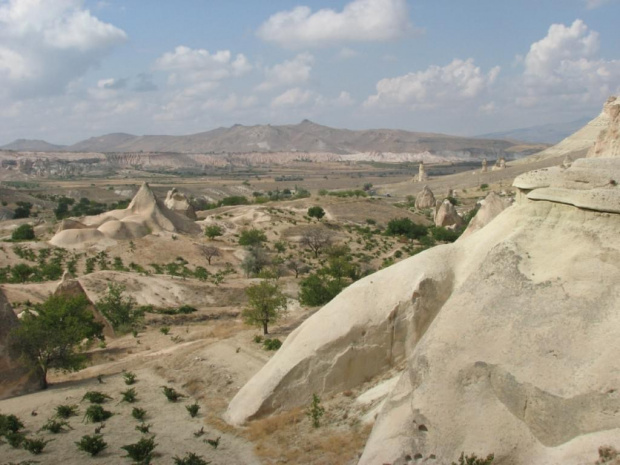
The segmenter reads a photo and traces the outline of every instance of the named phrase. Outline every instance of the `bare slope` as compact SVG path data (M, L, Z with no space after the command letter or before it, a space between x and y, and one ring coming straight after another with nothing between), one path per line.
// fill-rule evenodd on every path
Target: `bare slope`
M62 150L66 147L63 145L58 145L49 143L43 140L18 139L10 143L2 146L0 146L0 150L8 150L26 152L40 152L57 151Z

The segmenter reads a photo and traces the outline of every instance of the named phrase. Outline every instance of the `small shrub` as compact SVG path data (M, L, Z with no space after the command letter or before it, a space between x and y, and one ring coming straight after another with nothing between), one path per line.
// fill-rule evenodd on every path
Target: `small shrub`
M107 400L112 398L106 394L103 393L98 391L89 391L83 396L82 400L86 400L93 404L103 404Z
M204 460L203 457L198 455L194 453L188 453L185 457L181 458L177 456L173 457L175 465L207 465L211 463Z
M311 419L313 428L317 428L320 427L320 418L325 414L325 409L320 404L321 401L318 395L313 394L313 398L311 403L306 412L307 416Z
M216 439L207 439L202 442L204 442L210 445L215 449L217 449L219 445L221 437L217 437Z
M17 433L20 429L24 428L24 423L16 416L12 414L8 415L0 415L0 436L5 435L9 433Z
M49 419L41 428L39 431L45 430L53 434L57 434L65 430L65 428L72 429L66 421L60 421L53 419Z
M23 224L13 231L12 236L11 234L11 239L15 241L27 240L31 240L35 239L35 235L34 230L32 226L28 224Z
M263 342L263 337L260 335L255 335L253 339L254 342L259 344Z
M124 372L123 375L124 381L126 385L131 385L135 383L136 381L136 374L132 372Z
M96 456L106 448L107 448L107 443L103 439L103 435L97 434L91 436L89 435L83 435L79 442L75 442L79 450L87 453L92 456Z
M165 335L168 335L170 331L170 327L167 326L163 326L165 327L160 328L160 332Z
M263 342L263 346L266 350L270 351L274 351L278 350L281 347L282 343L278 338L269 339L271 338L266 338Z
M135 464L147 465L151 462L154 450L157 445L154 436L150 438L142 438L136 443L123 446L120 448L127 452L126 458L130 458Z
M480 185L480 189L483 190L487 190L489 187L489 185L485 183L484 183Z
M136 407L135 406L132 410L132 417L136 419L136 420L143 421L145 418L147 413L145 409Z
M146 434L150 432L150 427L151 429L152 424L145 424L144 422L134 428L136 429L136 430L144 434Z
M166 397L169 401L174 402L178 401L178 399L187 397L181 394L173 388L165 386L162 386L163 392Z
M19 448L22 444L26 438L25 434L20 432L7 432L4 436L9 444L14 448Z
M114 414L111 412L106 410L100 405L90 405L86 411L84 417L86 421L91 423L102 422L110 418Z
M193 418L197 416L198 412L200 409L200 405L199 405L196 403L190 405L186 405L186 408L191 418L192 417Z
M197 309L188 305L183 305L177 309L177 313L180 314L189 314L197 312Z
M31 438L33 439L25 438L22 444L23 448L34 455L38 455L42 453L43 450L49 442L52 442L52 440L46 440L39 438Z
M466 455L462 452L457 462L452 462L452 465L491 465L494 460L494 454L489 454L486 459L482 458L478 458L475 454Z
M55 408L56 413L56 417L64 419L67 419L73 416L77 416L78 412L78 406L76 405L60 405Z
M132 403L136 402L137 398L137 393L134 387L127 390L122 392L121 393L122 398L121 402L125 402Z

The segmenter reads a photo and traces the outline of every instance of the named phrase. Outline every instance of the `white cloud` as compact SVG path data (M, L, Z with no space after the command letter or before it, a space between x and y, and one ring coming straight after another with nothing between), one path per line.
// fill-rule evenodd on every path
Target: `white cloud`
M155 61L155 69L172 72L175 78L180 80L187 81L220 80L232 76L240 76L250 71L252 66L243 54L238 54L234 58L229 50L218 51L212 54L208 50L202 49L194 49L184 46L177 46L173 52L167 52Z
M271 107L285 107L298 106L303 105L311 101L311 99L316 96L312 91L303 89L296 87L298 88L293 88L286 91L281 94L273 99L271 103Z
M456 59L444 67L433 65L423 71L412 73L399 77L383 79L376 84L377 93L366 100L365 105L370 107L375 106L383 107L402 106L414 107L418 106L433 107L457 101L471 100L483 94L496 79L500 71L500 67L495 67L485 74L480 68L475 65L473 59L463 60Z
M348 47L344 47L339 51L338 56L341 60L345 60L357 57L361 55L360 52L357 51Z
M339 12L332 9L323 9L313 12L308 6L298 6L292 10L279 12L271 16L258 30L258 36L266 41L273 42L283 47L290 48L324 46L342 42L367 42L392 40L403 36L412 29L409 18L406 0L353 0L345 6L343 10Z
M282 86L299 85L309 80L314 58L310 53L302 53L292 59L265 69L265 81L258 86L256 90L265 91Z
M351 96L349 92L343 91L339 94L339 96L332 102L337 106L342 106L340 107L350 106L355 104L355 99Z
M89 69L97 65L103 56L113 47L125 41L127 37L124 31L110 24L102 22L84 9L82 0L11 0L0 5L0 86L6 95L24 98L57 94L63 91L70 81L82 75Z
M109 89L116 90L121 89L126 87L128 79L124 78L120 79L111 78L106 79L102 79L98 81L97 86L102 89Z
M518 104L524 106L548 105L555 103L566 105L570 103L599 105L611 94L620 90L620 60L605 60L599 56L600 42L598 33L589 29L583 21L577 19L569 27L562 24L553 24L544 38L532 44L528 53L523 60L525 66L521 84L521 93L516 100Z
M606 4L611 2L613 0L584 0L586 5L587 10L588 9L595 9L600 7Z

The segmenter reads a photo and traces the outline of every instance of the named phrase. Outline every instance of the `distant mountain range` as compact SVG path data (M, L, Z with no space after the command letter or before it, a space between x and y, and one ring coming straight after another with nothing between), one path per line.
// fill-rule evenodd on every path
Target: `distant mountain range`
M375 152L392 153L421 153L428 152L436 155L463 158L498 157L512 154L511 148L517 145L514 141L461 137L430 133L423 133L386 129L352 130L331 128L305 120L299 124L275 126L269 125L244 126L238 124L228 128L220 128L192 135L178 136L150 135L142 136L120 133L109 134L88 139L69 146L59 146L40 141L19 140L4 146L0 149L26 151L103 152L138 152L207 153L297 152L347 154ZM518 156L529 149L520 146Z
M521 141L532 143L556 144L577 131L589 122L592 118L585 117L578 120L564 123L555 123L518 129L502 132L498 132L481 135L476 137L488 139L503 139Z
M27 152L42 152L59 151L66 150L66 146L52 144L42 140L17 139L9 144L0 147L0 149Z

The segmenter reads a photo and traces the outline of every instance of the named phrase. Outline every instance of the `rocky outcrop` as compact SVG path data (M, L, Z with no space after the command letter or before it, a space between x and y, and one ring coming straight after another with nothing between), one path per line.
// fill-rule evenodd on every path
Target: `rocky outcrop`
M428 180L428 173L427 175L425 168L424 163L422 160L419 165L419 170L417 178L418 183L419 182L423 182Z
M504 199L494 192L490 192L485 199L480 202L480 207L459 239L460 240L481 229L488 224L512 203L508 199Z
M616 157L620 156L620 100L616 97L610 97L604 106L603 113L608 118L608 123L604 130L600 132L594 145L589 151L587 155L588 158L605 157Z
M463 218L459 215L454 206L447 198L442 203L438 205L434 218L435 226L448 228L449 229L456 229L461 228L464 224Z
M19 325L19 321L1 289L0 292L0 399L33 392L41 388L42 384L41 380L34 374L29 371L19 360L14 358L10 352L9 347L9 336L12 330Z
M435 247L354 283L294 331L272 359L236 394L224 417L235 425L284 409L308 405L313 393L326 396L361 387L366 380L400 370L399 379L385 399L359 463L363 465L411 463L411 459L433 463L453 463L462 451L484 455L494 452L497 462L515 465L548 464L574 465L595 462L598 446L620 442L620 399L617 395L620 366L620 291L617 284L620 280L620 204L618 184L597 184L604 170L608 179L620 179L620 158L605 158L604 152L599 158L579 159L569 168L544 170L519 177L514 184L519 190L516 203L503 211L487 226L454 243Z
M193 207L190 203L186 195L180 192L175 188L168 191L164 204L166 205L166 207L173 211L180 213L186 216L192 220L196 220L197 218L195 211Z
M60 283L59 283L54 292L55 296L75 297L82 296L86 298L88 302L87 309L93 315L96 322L103 324L103 333L105 337L109 337L111 338L115 336L112 326L106 318L102 315L88 296L80 282L72 277L68 272L65 272Z
M110 211L96 216L86 217L79 221L73 219L67 220L60 226L69 228L60 230L49 242L54 245L67 248L79 248L92 247L105 248L116 244L117 240L130 240L142 237L148 234L160 232L177 232L189 234L200 234L200 226L183 215L171 210L155 197L148 184L144 183L131 202L127 209Z
M428 186L424 186L423 190L417 194L415 202L415 209L421 210L430 208L434 208L436 204L436 200L431 190Z
M506 162L505 158L501 157L497 159L496 162L492 168L492 171L502 170L506 168Z

